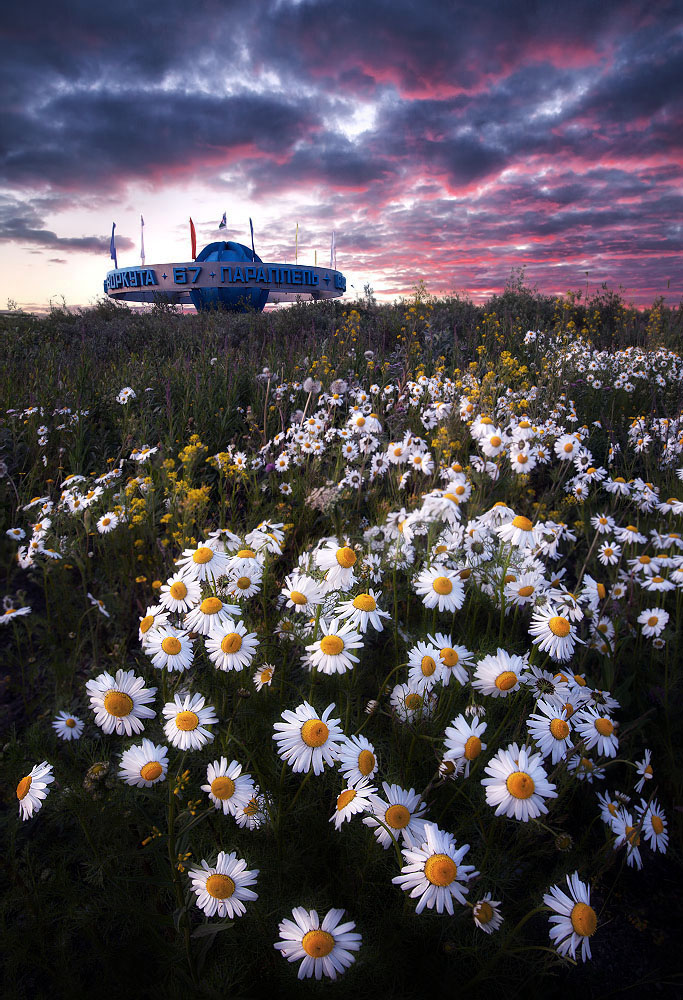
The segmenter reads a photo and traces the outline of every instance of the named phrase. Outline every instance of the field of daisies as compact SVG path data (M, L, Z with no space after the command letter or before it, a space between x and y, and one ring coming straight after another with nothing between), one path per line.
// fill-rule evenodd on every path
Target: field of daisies
M421 287L398 305L319 303L262 315L183 315L160 307L140 315L111 304L39 318L17 312L0 318L4 363L0 383L0 486L3 572L0 782L4 841L0 913L8 997L257 997L263 995L391 996L456 995L478 997L495 988L543 996L554 986L569 996L625 989L636 982L673 997L682 985L672 964L680 905L681 606L683 599L683 335L679 309L634 310L612 293L547 299L517 284L481 308L462 298L434 299Z

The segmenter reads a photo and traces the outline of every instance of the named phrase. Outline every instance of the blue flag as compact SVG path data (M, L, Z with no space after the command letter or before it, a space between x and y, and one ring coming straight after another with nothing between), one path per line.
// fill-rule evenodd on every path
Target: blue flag
M220 229L224 229L227 225L226 212L224 212L221 220L218 227Z
M252 219L249 219L250 225L251 234L252 252L252 260L255 261L254 238L254 233Z
M116 270L118 268L117 259L115 244L115 240L114 231L115 233L116 224L112 222L112 230L110 244L110 258L114 261Z

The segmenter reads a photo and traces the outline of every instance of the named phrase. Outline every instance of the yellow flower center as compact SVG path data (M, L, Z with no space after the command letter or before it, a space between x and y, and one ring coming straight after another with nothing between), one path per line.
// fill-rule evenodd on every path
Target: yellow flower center
M143 635L150 629L154 621L154 615L148 615L141 620L140 625L140 631Z
M211 561L214 556L214 552L211 548L204 546L200 546L193 554L192 559L197 564L205 564Z
M493 435L489 440L490 445L495 448L499 447L502 443L501 438L497 435Z
M531 596L534 592L534 587L530 585L526 585L519 588L518 592L519 596L526 597Z
M308 956L315 959L326 957L335 948L335 938L328 932L319 929L307 932L302 939L302 947Z
M565 740L569 734L569 727L566 721L559 718L555 718L551 722L549 726L551 734L556 740Z
M161 647L166 654L175 656L181 652L181 642L176 637L168 636L162 640Z
M187 587L183 581L176 581L169 587L169 593L174 600L184 600L188 592Z
M440 657L445 666L452 669L459 661L459 656L455 649L451 647L445 647L440 650Z
M603 583L598 582L596 586L597 592L600 599L604 600L606 596L606 589ZM611 549L610 552L611 554Z
M16 791L17 799L20 801L24 799L28 793L32 782L32 777L29 775L22 778L17 787Z
M421 671L424 676L431 676L435 672L436 668L436 663L434 659L430 656L424 656L421 661Z
M305 721L301 729L301 737L303 741L307 746L315 748L321 747L327 741L329 734L329 728L325 723L318 719L313 719Z
M664 827L661 817L652 814L651 819L651 824L655 834L659 835L663 833Z
M513 518L512 524L514 527L527 532L533 530L533 524L528 518L518 515Z
M240 549L237 553L237 558L255 558L255 552L248 548Z
M548 621L548 626L551 632L557 637L564 638L568 636L571 630L570 622L565 618L561 616L553 616Z
M517 462L520 464L526 464L528 461L528 457L527 455L523 453L519 453L517 456Z
M355 798L357 793L354 789L346 789L338 796L337 803L337 811L341 811Z
M629 826L627 825L625 829L625 835L626 839L632 847L636 847L640 846L640 837L635 827Z
M564 446L564 452L568 454L572 452L574 447L574 446L571 442L567 442Z
M161 775L163 770L162 765L156 761L150 761L143 765L140 771L140 777L147 781L153 781Z
M597 916L594 909L587 904L579 902L573 906L570 916L572 927L577 934L583 937L589 937L593 935L597 927Z
M242 590L246 590L250 588L251 584L251 578L244 576L242 576L237 579L236 583L236 587Z
M242 639L241 634L234 632L225 635L221 642L221 649L223 653L230 654L238 652L242 645Z
M434 854L427 859L425 863L424 872L427 879L434 885L443 887L451 884L455 879L457 875L457 865L448 855L442 854Z
M216 873L209 876L206 881L206 890L212 897L221 900L229 899L233 894L235 890L235 882L228 876L220 873Z
M410 812L407 807L401 804L393 804L385 811L385 820L386 824L394 829L403 829L409 824L411 816Z
M102 518L102 526L107 526L111 523L111 519L107 517Z
M226 800L232 797L235 791L235 783L229 776L225 775L214 779L211 784L211 792L213 796L221 800Z
M499 690L504 691L510 690L517 683L518 679L517 675L512 671L504 671L495 678L495 685Z
M186 710L177 714L175 722L178 729L182 731L191 731L197 728L199 721L197 714L192 711Z
M480 738L476 736L470 736L466 742L464 748L464 755L466 760L470 761L475 759L480 755L482 747Z
M117 717L123 717L129 714L133 708L133 701L128 694L114 690L106 692L104 699L104 706L106 711L111 715Z
M64 724L69 728L73 728L76 726L76 722L73 718L69 718L65 720L64 719Z
M453 588L453 583L446 577L440 576L435 578L432 585L435 592L441 595L446 595L450 594Z
M659 620L657 616L650 616L647 621L648 626L652 627L656 625L657 624Z
M350 547L345 546L338 549L336 553L336 557L338 564L344 568L351 568L356 562L356 554Z
M359 416L356 420L356 426L360 427L362 428L365 424L365 419L363 416Z
M506 781L506 785L507 789L512 796L518 799L527 799L534 793L535 785L533 780L530 775L524 772L518 771L510 774Z
M375 611L377 606L374 598L368 594L360 594L353 600L353 608L366 612L371 612Z
M601 736L606 737L612 735L614 728L613 722L606 718L598 718L595 722L595 728Z
M358 758L357 765L361 775L366 776L370 774L375 766L376 761L374 755L369 750L365 749L359 753Z
M652 768L649 764L645 767L644 771L644 775L645 774L652 776L653 772Z
M459 500L458 496L451 492L447 492L443 494L444 498L449 500L457 504Z
M320 649L325 655L336 656L344 649L344 643L342 639L335 635L329 635L323 637L320 642Z
M419 694L412 692L407 695L404 700L404 704L407 709L412 711L416 711L422 706L423 700Z
M301 606L307 604L308 600L306 596L302 593L295 590L291 591L289 596L291 601L296 605Z
M479 922L483 924L488 924L493 917L494 913L493 909L487 901L481 901L474 907L474 915Z
M223 608L223 602L216 597L210 597L201 602L200 608L201 612L206 615L215 615Z

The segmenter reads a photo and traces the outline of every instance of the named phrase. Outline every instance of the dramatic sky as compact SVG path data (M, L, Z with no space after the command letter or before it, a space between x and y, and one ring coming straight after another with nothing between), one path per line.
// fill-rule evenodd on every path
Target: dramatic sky
M659 294L675 305L683 293L683 7L680 0L477 0L464 3L445 0L165 0L120 0L110 6L88 0L34 0L8 5L0 24L0 309L11 299L28 310L56 303L87 305L101 295L112 221L116 221L119 265L139 263L139 217L144 214L147 263L189 260L189 215L196 221L199 247L215 239L223 210L228 218L227 238L249 243L249 216L254 222L257 252L265 261L293 261L299 223L298 261L328 263L331 231L336 230L338 268L348 276L350 297L361 296L366 282L386 301L407 293L422 278L431 292L465 292L478 301L503 288L513 269L524 267L527 283L549 293L622 286L628 300L646 306Z

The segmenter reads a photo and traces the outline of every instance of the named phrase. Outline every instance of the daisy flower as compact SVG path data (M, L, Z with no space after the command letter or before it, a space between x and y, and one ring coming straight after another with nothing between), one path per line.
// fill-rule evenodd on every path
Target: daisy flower
M328 623L321 619L319 624L321 635L320 639L305 647L308 653L307 662L309 666L327 675L338 673L342 674L349 670L353 669L353 664L359 662L358 657L352 654L349 650L362 648L363 644L362 636L354 628L353 623L340 623L339 618L335 617Z
M612 829L616 836L613 846L614 850L618 850L623 845L626 849L626 860L629 867L635 866L638 870L642 870L642 860L639 848L641 843L640 829L644 825L642 819L635 822L631 813L622 807L612 822Z
M115 731L117 735L131 736L143 731L144 723L140 720L153 718L156 713L148 704L153 701L156 694L157 688L146 688L144 679L136 676L133 670L127 671L119 669L114 677L106 671L86 683L86 690L89 696L91 707L95 714L95 722L108 735Z
M597 746L598 754L609 757L616 757L618 746L618 739L615 733L615 722L592 706L586 706L574 717L573 724L584 743L586 750L590 750Z
M329 718L335 707L334 703L330 704L319 718L314 708L307 701L293 711L285 710L282 714L283 722L275 723L273 738L278 745L278 752L282 760L290 763L294 773L308 772L312 766L315 775L319 775L324 769L325 765L332 766L337 759L339 746L345 737L339 725L340 719Z
M200 868L190 869L188 873L196 899L196 904L209 918L215 916L233 918L243 915L246 910L243 902L257 899L259 895L248 887L256 883L259 870L247 870L247 862L243 859L238 859L235 851L228 854L220 851L215 866L211 866L203 859Z
M529 519L521 515L516 515L513 519L495 527L494 530L502 541L516 548L523 550L534 548L539 544L542 534L542 529L534 526Z
M96 524L98 532L101 534L106 534L111 532L118 526L119 520L117 516L114 512L109 511L100 517Z
M419 641L416 646L408 651L408 685L413 689L421 693L432 688L435 684L441 680L442 665L439 653L436 647Z
M235 821L240 828L246 828L251 831L262 827L267 821L267 801L264 795L260 792L259 788L255 784L254 789L254 793L245 806L238 809L235 814Z
M532 637L535 645L542 651L547 651L551 658L557 662L563 662L571 658L574 650L575 643L585 643L577 636L575 626L565 617L560 614L551 604L538 608L533 612L529 629L529 633Z
M476 666L472 683L472 687L481 693L495 698L506 697L520 688L525 681L528 667L525 659L515 654L510 654L500 647L495 655L491 654L484 657Z
M147 633L144 649L146 653L152 660L153 665L158 668L181 672L185 671L192 665L194 657L194 642L185 631L176 628L171 625L166 625L162 627L155 627Z
M183 695L176 693L173 702L165 703L162 713L167 721L164 726L166 736L174 746L184 751L201 749L206 743L214 740L214 734L204 727L217 723L218 719L213 706L205 706L205 697L199 694L187 694Z
M22 822L28 819L42 808L43 801L48 793L47 787L54 779L52 767L46 760L33 767L28 775L24 776L17 785L16 794L19 804L19 808Z
M377 771L378 765L374 746L363 735L355 735L345 739L339 746L337 758L337 765L344 779L351 785L355 784L365 778L371 779Z
M221 630L225 624L235 613L239 614L239 608L233 605L226 605L217 596L211 596L203 600L200 604L184 615L183 624L188 631L193 631L205 636L215 631Z
M438 649L441 666L440 681L444 686L448 686L453 676L460 684L465 684L469 679L469 669L472 665L473 653L463 646L454 644L451 636L441 633L427 636L427 642L431 644Z
M568 954L572 959L576 958L577 949L581 948L581 960L591 959L590 939L597 927L597 915L590 903L590 886L580 881L577 871L566 877L569 896L556 885L551 886L549 892L543 896L543 903L555 912L549 919L551 925L549 933L551 941L559 954L565 958Z
M571 727L567 720L568 716L566 709L559 707L557 703L540 699L536 704L537 712L530 716L527 724L531 737L537 745L543 757L551 756L551 764L556 764L565 757L572 746Z
M651 608L643 611L637 618L638 623L642 625L642 632L646 637L659 636L666 626L669 620L669 613L665 610L657 608Z
M421 596L426 607L432 609L436 607L439 612L452 612L462 608L465 598L465 592L463 584L458 574L441 566L434 568L426 568L418 575L413 584L416 593Z
M262 571L253 569L248 571L244 571L231 576L227 586L228 593L239 599L247 599L252 597L259 593L261 589Z
M229 813L235 817L238 810L246 806L255 793L254 783L250 774L242 774L242 767L238 762L233 760L228 765L226 757L221 757L220 761L216 760L209 764L207 768L207 784L201 786L201 790L208 794L216 809L222 809L225 816Z
M161 606L148 606L144 617L140 619L138 636L144 650L147 644L150 630L156 627L163 627L167 625L169 620L167 611Z
M169 611L179 613L184 613L190 611L192 607L199 604L201 600L201 594L199 582L180 573L176 573L170 577L160 589L159 600L160 605Z
M368 592L359 594L351 600L342 602L336 607L335 612L339 618L348 619L353 627L357 629L364 635L370 624L378 632L383 631L382 619L391 620L391 614L378 608L377 603L378 594L371 588Z
M475 925L486 933L490 934L499 929L504 919L499 911L500 901L493 901L490 891L484 895L473 907L472 913Z
M569 773L573 774L579 781L585 781L590 784L597 780L603 780L605 776L605 772L603 768L595 764L589 757L576 754L568 758L566 767Z
M649 806L643 799L639 810L642 816L642 829L643 835L652 849L664 853L666 852L668 845L667 821L662 809L657 800L653 799Z
M286 578L281 594L285 601L285 608L310 615L315 613L316 606L323 603L325 595L325 590L316 580L311 577L304 575L291 574Z
M210 634L205 641L205 646L207 654L216 668L224 671L241 670L251 663L258 647L259 643L256 633L248 633L245 625L241 622L227 617L221 627Z
M360 813L372 811L371 798L377 791L376 787L370 785L368 779L362 778L358 781L349 783L338 796L334 813L329 819L335 823L335 829L339 830L344 822L350 820L352 816Z
M393 838L411 846L422 843L424 839L424 831L425 823L423 817L426 807L419 794L412 788L406 790L395 784L383 782L382 786L385 796L385 800L375 794L371 801L373 815L363 818L364 825L374 829L376 840L386 849L390 848Z
M295 921L284 919L279 923L279 939L274 945L290 963L302 959L298 972L298 979L311 978L321 979L323 974L334 980L338 973L342 973L356 960L352 952L360 950L361 934L354 933L355 923L351 921L340 923L345 911L341 909L330 909L321 924L316 910L307 911L302 907L296 907L291 911Z
M598 560L604 565L616 565L618 562L621 555L621 547L613 541L602 543L598 550Z
M425 690L421 693L408 683L403 683L395 686L391 693L390 700L391 707L400 721L410 723L417 720L429 719L432 715L437 703L436 693Z
M504 594L506 605L519 606L534 603L547 585L542 575L538 571L533 571L522 574L512 581L505 583Z
M325 573L325 578L328 589L333 590L347 591L355 584L356 579L353 568L357 560L357 555L350 546L339 546L336 539L332 539L323 547L316 550L314 554L316 566Z
M462 860L469 850L468 843L458 848L451 835L439 829L435 824L424 823L425 838L419 847L412 847L401 849L406 863L401 870L401 874L392 879L392 883L409 892L412 898L419 897L415 914L419 914L426 908L436 908L437 913L447 912L453 916L453 899L464 905L468 889L465 884L478 874L472 865L462 864Z
M463 765L465 777L468 777L471 763L478 758L482 751L487 749L487 745L482 743L481 737L487 728L487 723L474 718L470 723L462 714L453 719L451 724L445 731L445 758Z
M60 711L55 719L51 724L59 738L66 741L76 740L80 739L84 729L84 722L70 713Z
M121 768L118 776L128 784L138 787L150 787L166 778L168 766L168 748L162 745L155 745L151 740L144 738L141 745L135 745L124 751L121 757Z
M636 769L639 779L635 787L635 791L640 794L643 790L645 783L653 778L653 770L651 764L651 751L645 748L644 755L644 760L636 762Z
M540 753L533 754L526 746L520 748L514 743L499 751L486 767L485 771L490 777L482 779L481 783L485 788L486 800L489 805L496 807L494 815L504 815L525 822L542 814L546 814L548 810L544 800L557 797L556 786L548 781L546 772L541 763L542 757Z
M181 571L183 576L200 582L216 580L225 574L227 567L227 557L222 547L219 552L217 541L206 542L194 549L188 549L184 550L181 557L176 561L176 565Z
M265 663L254 671L253 681L257 691L261 691L264 686L270 687L275 669L274 665L269 663Z

